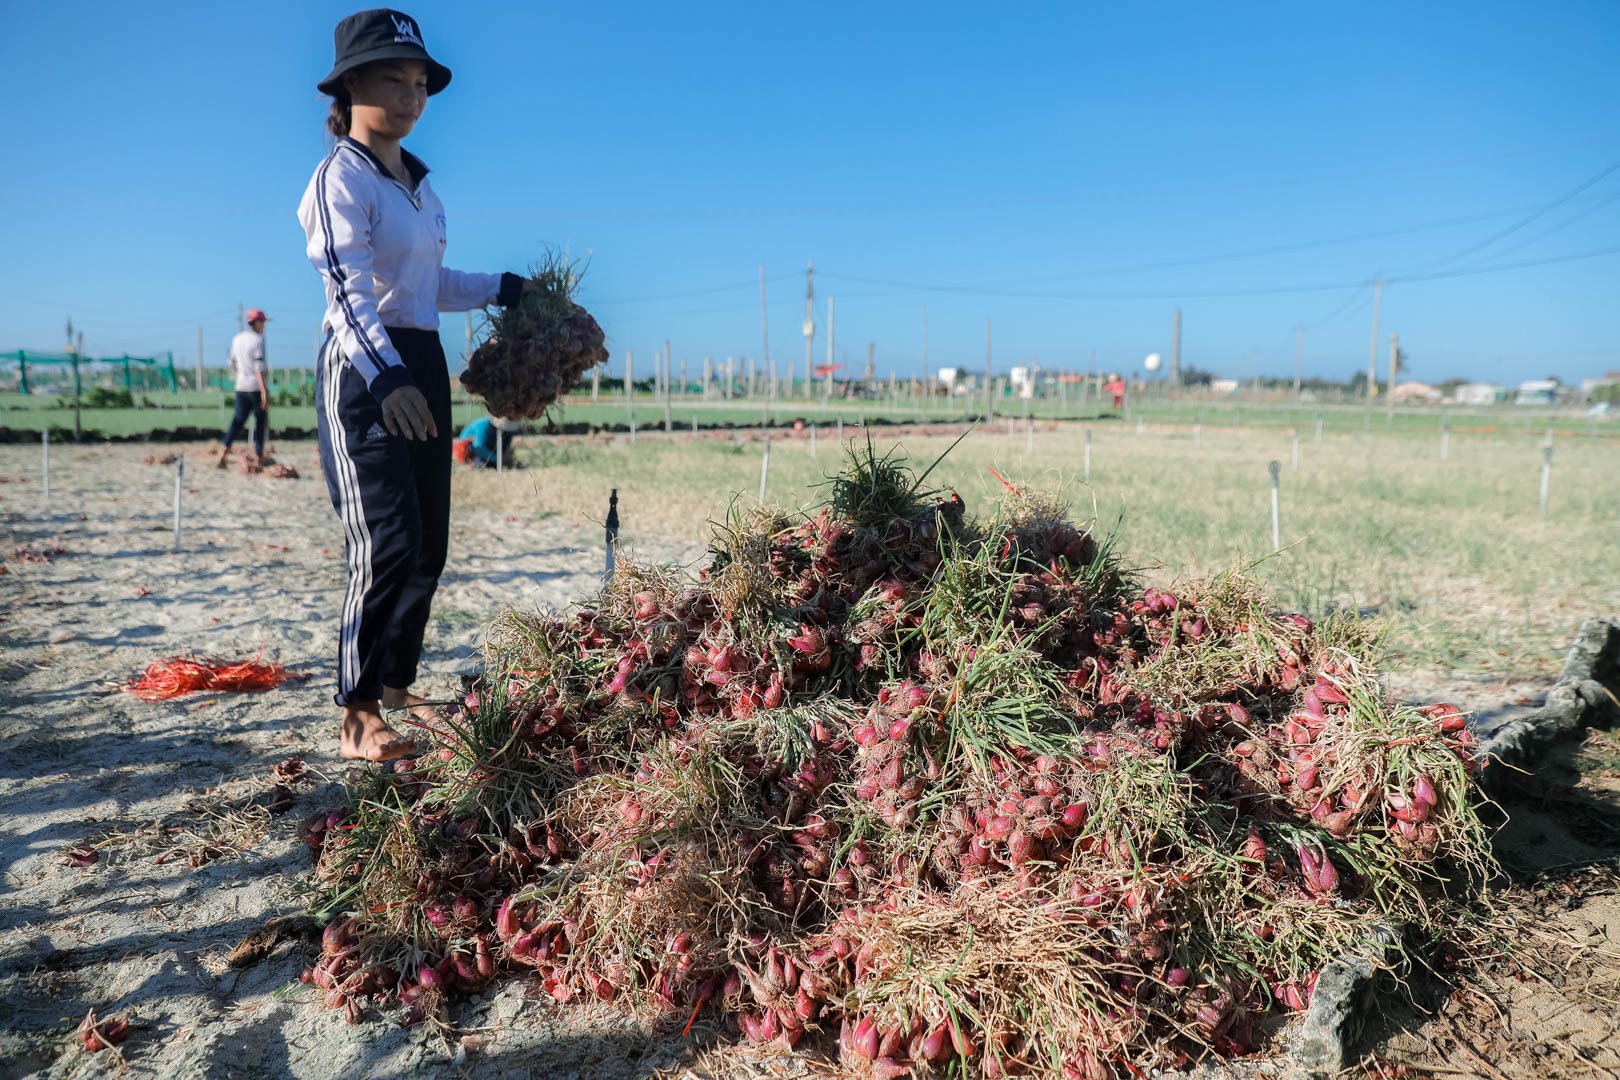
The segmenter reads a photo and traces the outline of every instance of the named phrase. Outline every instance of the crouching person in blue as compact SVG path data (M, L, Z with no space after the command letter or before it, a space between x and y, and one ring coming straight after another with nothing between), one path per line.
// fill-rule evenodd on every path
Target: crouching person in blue
M483 467L493 468L500 464L510 467L515 464L511 454L512 434L517 425L509 421L496 420L489 417L480 417L463 426L457 441L467 443L468 463Z

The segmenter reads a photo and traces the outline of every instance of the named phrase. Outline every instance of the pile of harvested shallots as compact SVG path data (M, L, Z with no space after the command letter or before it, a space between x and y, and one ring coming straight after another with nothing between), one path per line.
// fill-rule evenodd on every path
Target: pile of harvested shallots
M573 299L579 276L578 266L564 259L550 258L535 268L518 303L506 308L494 309L487 315L489 335L473 352L460 379L464 389L482 398L493 416L516 420L539 419L592 368L608 359L604 334L594 318Z
M813 512L741 511L720 528L702 574L623 563L592 604L565 615L507 613L495 627L485 672L444 722L415 729L426 752L408 767L370 771L345 808L310 820L320 913L329 919L321 958L304 976L357 1021L371 1005L415 1022L501 978L534 978L555 1000L616 999L676 1031L704 1014L747 1037L825 1054L876 1077L945 1075L1111 1077L1257 1049L1288 1013L1306 1007L1323 964L1364 947L1379 927L1439 936L1473 898L1491 859L1477 810L1471 737L1456 707L1397 705L1379 686L1375 633L1351 614L1313 620L1274 611L1241 572L1150 589L1125 570L1112 543L1070 523L1057 505L1015 492L993 515L975 519L955 494L928 491L905 462L863 449L831 484L828 504Z

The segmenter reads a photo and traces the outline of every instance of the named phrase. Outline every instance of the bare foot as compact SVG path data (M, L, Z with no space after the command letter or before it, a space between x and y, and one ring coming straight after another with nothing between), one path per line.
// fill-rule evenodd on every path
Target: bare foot
M417 751L414 742L395 731L385 722L378 702L345 705L342 721L340 754L344 758L380 762L414 755Z
M425 699L411 693L407 690L385 687L381 704L383 711L400 710L407 710L412 718L424 724L435 725L441 724L446 718L440 710Z

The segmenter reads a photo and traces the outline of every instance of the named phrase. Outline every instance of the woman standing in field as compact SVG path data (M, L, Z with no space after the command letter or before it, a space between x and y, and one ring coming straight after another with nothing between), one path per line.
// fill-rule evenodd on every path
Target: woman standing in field
M324 340L317 363L319 449L324 475L344 532L349 581L341 612L337 702L342 708L341 751L344 757L381 760L413 755L415 746L388 725L383 710L428 706L411 693L433 596L447 556L452 436L449 376L438 334L438 314L518 301L524 284L517 275L464 273L442 267L447 228L443 206L427 182L427 167L400 145L419 121L428 97L446 88L452 73L428 54L415 20L395 10L377 9L350 15L335 27L336 63L318 88L333 99L327 126L337 142L315 172L298 208L310 259L324 279L327 304Z

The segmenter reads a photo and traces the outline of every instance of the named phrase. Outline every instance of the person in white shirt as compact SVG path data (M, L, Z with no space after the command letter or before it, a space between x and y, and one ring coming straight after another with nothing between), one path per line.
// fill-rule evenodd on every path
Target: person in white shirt
M267 380L268 370L263 332L268 318L261 309L251 309L246 316L247 328L233 338L229 351L230 365L234 371L236 399L234 416L220 443L217 466L226 468L232 443L245 433L247 419L251 416L254 422L253 439L255 460L262 463L268 424L269 398Z
M445 210L428 182L426 165L399 145L414 129L429 97L446 87L452 74L427 53L416 21L398 11L379 9L350 15L336 25L334 70L317 87L333 99L328 125L337 142L315 172L298 207L310 259L325 281L327 335L317 362L317 424L323 473L344 531L349 580L341 612L336 703L342 707L341 755L378 761L414 755L416 746L389 726L383 711L406 709L429 721L436 715L412 692L433 596L447 556L453 432L448 368L438 335L439 313L517 302L525 285L517 275L464 273L442 266L447 237Z

